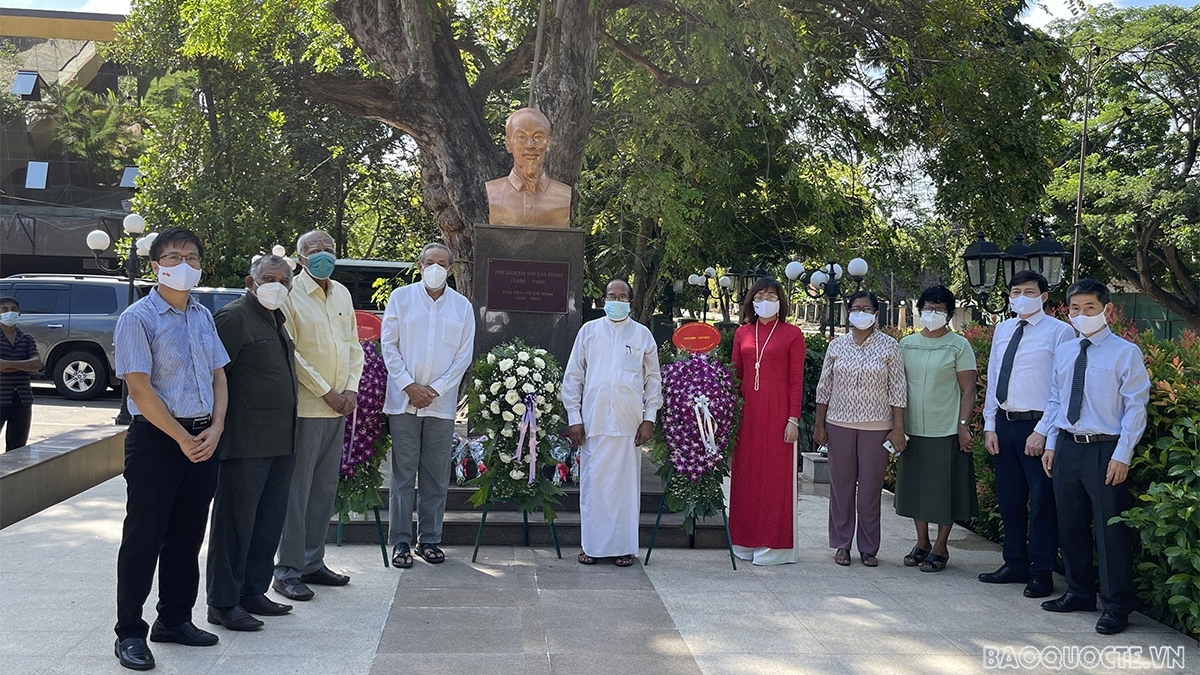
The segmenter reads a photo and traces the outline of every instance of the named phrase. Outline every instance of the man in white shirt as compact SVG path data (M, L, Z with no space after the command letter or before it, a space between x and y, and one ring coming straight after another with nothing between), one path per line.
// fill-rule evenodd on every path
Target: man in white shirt
M988 380L984 409L985 448L993 457L995 472L995 490L1004 527L1003 565L997 571L980 574L979 580L986 583L1025 583L1024 596L1032 598L1046 597L1053 592L1052 575L1056 564L1058 545L1058 529L1052 483L1043 471L1040 458L1044 449L1044 438L1033 434L1034 427L1043 416L1049 398L1055 351L1060 344L1074 339L1074 329L1067 323L1046 315L1043 310L1049 291L1048 281L1038 272L1025 270L1014 274L1009 283L1010 307L1017 316L1002 322L995 327L988 367Z
M1059 535L1068 590L1060 598L1041 603L1044 610L1055 612L1093 611L1095 607L1092 528L1094 523L1103 612L1094 629L1100 634L1118 634L1128 626L1128 616L1137 606L1131 569L1135 540L1127 525L1108 521L1130 507L1132 500L1126 480L1134 449L1145 429L1150 382L1143 355L1137 346L1112 333L1106 324L1114 309L1108 287L1093 279L1080 279L1067 289L1067 301L1072 324L1081 334L1079 339L1061 345L1055 355L1051 392L1045 415L1035 431L1046 438L1042 463L1046 474L1052 477L1058 512Z
M577 336L563 377L562 399L567 413L571 442L580 448L580 501L582 550L577 559L581 564L594 564L600 557L614 557L616 566L632 566L639 546L638 533L640 502L641 445L651 438L657 413L662 404L660 371L656 344L648 328L628 318L632 292L628 282L617 278L606 285L605 317L584 323Z
M460 383L472 361L475 328L473 308L466 298L445 284L454 260L451 251L441 243L426 244L418 260L423 282L395 289L389 298L382 323L381 350L389 374L383 412L388 415L392 441L389 511L389 541L393 551L392 564L400 569L412 567L412 517L414 501L417 501L418 532L415 554L435 565L446 559L439 546L451 469L451 445ZM417 500L414 480L420 487L420 496Z

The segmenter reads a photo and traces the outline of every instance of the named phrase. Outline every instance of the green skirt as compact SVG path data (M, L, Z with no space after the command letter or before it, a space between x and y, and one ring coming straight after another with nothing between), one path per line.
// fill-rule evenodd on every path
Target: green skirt
M913 437L909 439L906 449L897 459L894 507L898 515L947 526L956 521L968 521L976 515L978 506L972 454L961 452L957 436L939 437Z

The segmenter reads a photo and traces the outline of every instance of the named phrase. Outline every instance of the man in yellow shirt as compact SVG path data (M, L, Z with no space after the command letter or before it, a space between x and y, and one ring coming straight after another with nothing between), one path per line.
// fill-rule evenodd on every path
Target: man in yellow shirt
M299 384L295 449L296 459L285 521L277 555L272 589L291 600L306 601L315 595L307 584L338 586L347 584L350 577L330 571L324 562L324 544L337 490L346 419L356 408L357 388L364 364L363 350L359 342L351 295L343 285L329 278L336 264L335 243L330 235L316 229L299 237L296 248L303 272L296 276L286 303L281 307L295 345L296 374Z

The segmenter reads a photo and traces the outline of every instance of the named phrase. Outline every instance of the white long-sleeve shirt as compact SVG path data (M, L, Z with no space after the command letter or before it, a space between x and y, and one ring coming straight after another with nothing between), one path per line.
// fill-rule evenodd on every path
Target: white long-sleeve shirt
M583 424L586 436L634 436L641 421L654 421L662 404L660 371L656 344L649 329L631 319L615 322L606 317L586 322L577 335L564 374L562 397L570 425Z
M983 413L985 431L995 431L997 414L1000 409L1013 412L1045 411L1049 399L1055 352L1058 346L1075 338L1074 328L1067 323L1040 312L1029 318L1015 354L1009 384L1007 400L1002 405L997 398L997 389L1004 355L1019 324L1020 318L1010 318L998 324L995 328L988 365L988 376Z
M1134 450L1146 427L1148 402L1151 383L1140 348L1118 336L1106 327L1090 337L1079 420L1072 424L1067 418L1073 383L1075 361L1079 354L1082 337L1060 345L1056 351L1050 395L1045 414L1034 430L1046 436L1045 450L1056 450L1058 431L1074 434L1099 434L1120 435L1111 459L1128 465L1131 461Z
M435 302L421 282L395 289L390 296L383 317L381 335L381 352L388 370L388 380L383 412L387 414L409 413L446 419L455 419L459 385L471 362L473 351L475 324L473 308L465 297L448 287ZM431 387L440 394L427 408L419 409L412 405L404 388L413 383Z

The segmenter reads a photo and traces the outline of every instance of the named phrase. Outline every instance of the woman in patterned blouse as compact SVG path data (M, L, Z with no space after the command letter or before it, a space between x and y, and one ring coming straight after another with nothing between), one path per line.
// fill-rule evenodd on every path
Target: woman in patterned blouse
M874 293L863 291L851 296L849 309L852 331L831 340L826 353L817 391L814 439L819 445L827 445L830 480L829 547L836 549L835 562L844 566L850 564L850 551L857 516L857 545L864 566L875 567L880 543L880 510L881 496L888 460L887 441L897 453L905 448L904 416L907 394L904 368L897 340L878 330L876 319L879 303Z

